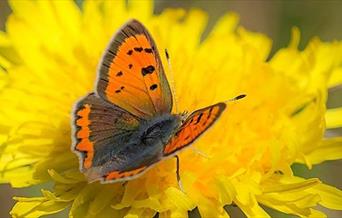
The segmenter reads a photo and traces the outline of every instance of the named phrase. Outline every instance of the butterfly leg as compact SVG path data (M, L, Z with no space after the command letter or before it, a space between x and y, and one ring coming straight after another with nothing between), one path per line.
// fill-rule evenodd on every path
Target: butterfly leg
M175 155L176 161L176 172L178 185L181 191L185 193L185 191L184 191L182 183L180 178L179 169L180 163L178 155Z

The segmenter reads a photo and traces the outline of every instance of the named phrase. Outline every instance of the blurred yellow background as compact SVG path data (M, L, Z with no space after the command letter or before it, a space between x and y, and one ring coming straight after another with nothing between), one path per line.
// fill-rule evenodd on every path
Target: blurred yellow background
M240 23L246 28L250 30L263 33L269 36L273 41L273 46L271 55L280 48L286 46L289 41L291 28L296 25L301 31L301 39L300 48L304 48L310 38L317 36L323 40L331 41L336 40L342 40L342 1L337 0L315 1L275 1L267 0L259 1L253 0L236 1L216 0L212 1L190 0L185 1L177 0L172 1L164 0L155 2L155 13L159 13L165 8L171 7L176 8L180 7L185 9L195 7L206 11L209 15L209 23L207 32L220 16L228 11L232 11L238 13L240 17ZM319 177L322 181L326 183L342 189L342 177L340 174L342 167L342 161L330 161L315 167L310 171L303 165L297 165L293 166L295 173L304 177ZM32 194L38 193L41 187L22 190L13 190L7 185L0 185L0 218L9 217L9 211L14 203L12 196L22 196L29 192ZM336 105L342 105L342 87L329 91L328 107L336 107ZM11 11L6 1L0 0L0 30L6 31L5 23L7 18ZM326 212L331 217L342 217L342 213L335 211ZM327 135L333 135L337 134L342 135L342 130L338 129L327 132ZM275 217L292 217L287 215L274 214ZM237 217L243 215L237 211L234 211ZM81 1L77 0L79 6Z

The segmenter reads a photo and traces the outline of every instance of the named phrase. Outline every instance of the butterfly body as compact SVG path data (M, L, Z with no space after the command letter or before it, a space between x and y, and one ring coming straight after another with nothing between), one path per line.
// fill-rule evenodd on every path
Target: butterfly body
M106 162L104 166L108 165L110 167L105 167L106 170L102 173L108 173L114 165L116 169L123 170L132 170L137 168L142 165L147 166L152 164L162 159L164 147L176 131L181 124L180 117L176 115L166 114L149 120L142 120L140 123L138 128L130 134L129 138L120 142L119 147L115 144L110 146L109 156L108 160L102 162ZM98 155L100 159L103 155ZM95 163L96 159L94 159Z
M90 94L78 101L72 114L73 138L72 150L79 156L81 170L87 177L89 182L99 180L104 183L109 182L126 181L140 175L154 164L170 156L174 156L176 152L190 145L216 121L226 107L226 103L218 103L195 111L189 115L181 114L172 114L172 95L161 62L157 48L151 36L143 25L136 20L132 20L122 27L113 38L105 52L100 64L95 92Z

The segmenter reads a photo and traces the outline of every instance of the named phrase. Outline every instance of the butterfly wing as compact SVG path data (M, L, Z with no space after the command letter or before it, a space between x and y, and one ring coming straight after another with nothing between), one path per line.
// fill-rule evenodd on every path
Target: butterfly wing
M143 25L136 20L131 20L120 29L113 38L107 48L99 66L99 77L97 81L97 92L99 96L108 101L125 109L135 115L143 118L147 118L164 113L170 113L172 108L172 94L166 77L163 68L157 48L151 36Z
M183 148L195 141L202 134L218 119L226 107L226 103L218 103L208 107L200 109L194 112L188 117L174 136L164 148L164 155L166 156L170 155Z
M124 144L137 129L141 121L140 119L126 111L101 99L93 93L87 96L78 102L75 107L73 124L74 128L73 138L75 139L73 142L73 151L80 156L81 164L81 171L85 173L90 180L98 180L107 178L114 180L116 176L122 178L125 176L131 176L140 172L139 168L135 170L131 169L127 172L110 169L110 173L107 169L103 169L103 165L110 163L111 159L111 154L116 151L114 150Z

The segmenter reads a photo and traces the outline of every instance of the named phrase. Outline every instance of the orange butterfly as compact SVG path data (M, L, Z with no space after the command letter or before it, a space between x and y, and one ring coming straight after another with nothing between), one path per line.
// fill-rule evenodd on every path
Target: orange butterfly
M193 142L217 120L227 105L222 102L198 110L187 116L183 114L171 114L173 102L172 95L157 48L151 36L143 25L136 20L131 20L118 31L111 41L102 58L99 68L95 92L88 95L79 101L75 106L73 117L73 151L78 154L81 162L81 171L85 173L89 181L99 180L105 182L127 181L140 175L154 164L171 155L177 157L177 176L179 180L179 158L174 154L189 145ZM242 95L234 99L245 97Z

